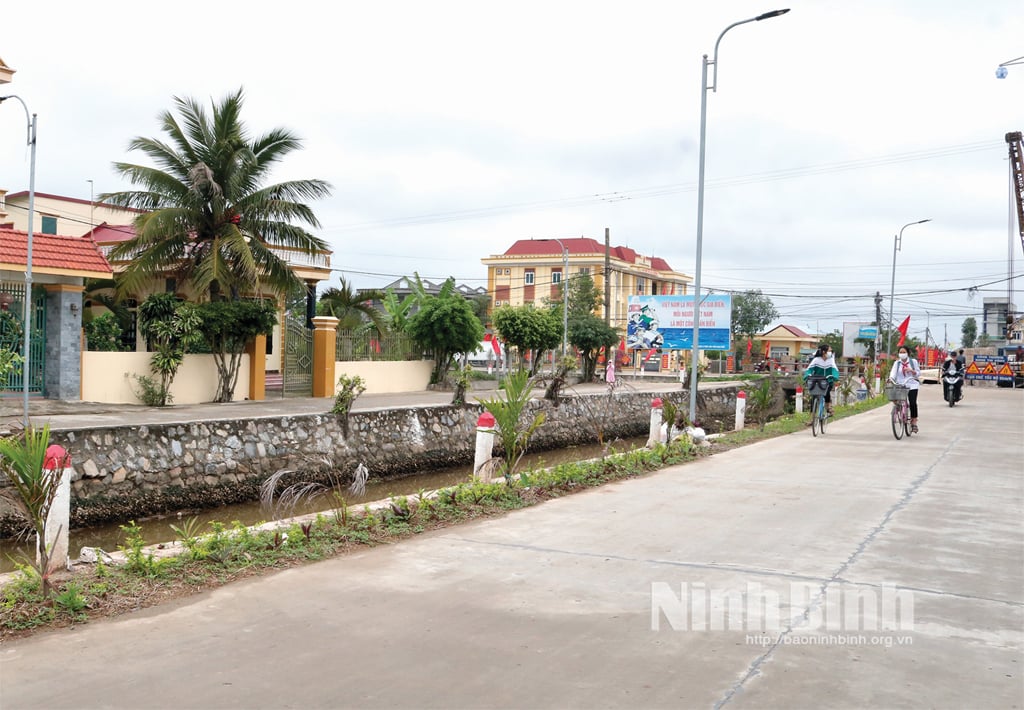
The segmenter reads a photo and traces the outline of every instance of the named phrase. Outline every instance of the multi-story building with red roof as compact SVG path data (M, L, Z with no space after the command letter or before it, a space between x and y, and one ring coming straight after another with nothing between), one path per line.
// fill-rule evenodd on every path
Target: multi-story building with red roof
M604 318L607 312L610 325L624 329L627 321L628 298L632 295L685 295L692 280L691 276L673 270L663 258L641 254L630 247L604 245L591 237L567 238L520 239L503 253L482 259L488 270L488 289L492 308L507 305L541 304L545 298L559 300L563 278L571 279L578 274L589 274L600 294L608 293L608 303L601 306L597 315Z

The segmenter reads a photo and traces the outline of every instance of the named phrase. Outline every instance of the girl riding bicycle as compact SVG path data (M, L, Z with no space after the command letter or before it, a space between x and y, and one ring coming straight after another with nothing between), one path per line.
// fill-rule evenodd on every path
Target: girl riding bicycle
M910 356L909 349L905 346L899 346L898 351L898 360L894 363L889 376L889 381L908 388L907 398L910 410L911 432L918 433L918 408L917 403L921 372L918 361Z
M831 395L834 384L838 381L839 373L834 360L834 353L828 344L823 343L818 348L803 375L804 382L810 377L825 377L829 381L825 397L827 410L829 415L833 414L833 407L831 399Z

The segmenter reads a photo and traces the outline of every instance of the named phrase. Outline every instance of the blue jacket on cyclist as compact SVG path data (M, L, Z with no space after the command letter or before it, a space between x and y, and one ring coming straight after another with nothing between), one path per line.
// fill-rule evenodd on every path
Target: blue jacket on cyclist
M836 366L833 352L827 344L822 344L816 351L812 359L803 374L804 381L811 377L825 377L828 381L828 386L825 397L830 413L832 409L831 396L833 385L839 380L839 372Z

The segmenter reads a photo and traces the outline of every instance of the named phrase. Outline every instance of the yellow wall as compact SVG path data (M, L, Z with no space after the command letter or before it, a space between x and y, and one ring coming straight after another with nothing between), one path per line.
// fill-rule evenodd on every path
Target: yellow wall
M429 383L433 365L432 361L339 361L335 363L336 380L343 375L362 377L365 382L367 394L376 394L425 391Z
M127 404L141 404L139 397L134 393L140 389L135 375L154 377L149 369L152 353L104 352L86 351L82 353L82 401ZM194 404L212 402L216 396L218 379L215 362L212 355L191 354L186 356L171 386L174 404ZM249 383L249 358L243 354L233 399L239 401L247 398Z
M34 202L34 232L41 232L43 216L57 217L57 234L64 236L81 236L89 232L93 225L99 225L105 222L112 225L123 225L132 224L138 213L130 211L106 207L100 204L90 205L88 195L81 202L45 197L41 197L37 192ZM9 194L6 199L8 218L17 230L27 231L28 221L28 195L12 199Z

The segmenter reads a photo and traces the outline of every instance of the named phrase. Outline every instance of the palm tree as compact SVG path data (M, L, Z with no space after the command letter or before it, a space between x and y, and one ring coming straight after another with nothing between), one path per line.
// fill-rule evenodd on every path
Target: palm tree
M173 98L182 121L169 111L161 115L161 128L170 141L137 137L130 142L129 149L142 151L157 167L115 162L115 169L140 190L100 195L99 200L144 211L135 221L136 236L113 249L112 258L131 261L118 280L121 291L134 292L152 275L170 275L214 299L223 293L237 299L241 293L262 295L264 288L282 294L303 284L272 248L284 246L308 255L328 249L325 243L298 225L320 226L311 208L302 201L330 196L330 184L320 180L300 180L266 185L269 170L286 155L300 147L300 139L281 127L251 139L240 117L244 94L240 89L213 106L212 116L194 99Z
M321 294L317 310L321 314L331 316L339 319L338 330L351 330L360 326L368 319L380 334L386 330L385 314L370 303L374 300L382 300L385 295L377 291L366 291L358 294L345 279L340 278L340 287L328 288Z

